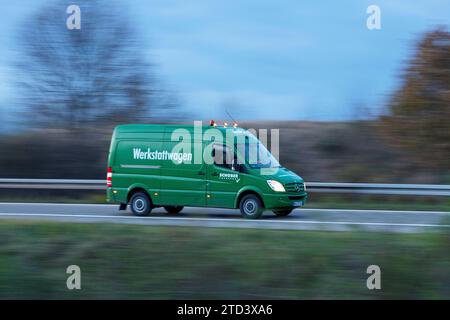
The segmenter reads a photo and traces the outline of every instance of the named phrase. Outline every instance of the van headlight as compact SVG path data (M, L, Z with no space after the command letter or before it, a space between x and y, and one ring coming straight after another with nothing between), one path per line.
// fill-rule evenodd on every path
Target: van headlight
M306 188L306 183L303 183L303 186L305 193L307 189Z
M273 191L280 192L285 192L285 188L284 187L280 182L273 180L267 180L267 182L270 187Z

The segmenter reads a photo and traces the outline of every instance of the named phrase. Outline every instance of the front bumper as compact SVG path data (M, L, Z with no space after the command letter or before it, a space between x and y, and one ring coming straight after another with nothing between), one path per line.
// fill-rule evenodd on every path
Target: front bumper
M300 207L305 205L307 197L306 191L301 193L284 193L264 194L263 197L264 205L266 209L292 208Z

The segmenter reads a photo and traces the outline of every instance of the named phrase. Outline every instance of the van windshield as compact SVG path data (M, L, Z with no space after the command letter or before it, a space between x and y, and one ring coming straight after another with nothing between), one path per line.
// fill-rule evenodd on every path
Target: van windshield
M280 163L277 160L263 144L256 139L249 141L248 140L244 143L238 143L236 146L238 151L241 155L245 155L245 161L250 167L254 169L265 168L277 168L281 167Z

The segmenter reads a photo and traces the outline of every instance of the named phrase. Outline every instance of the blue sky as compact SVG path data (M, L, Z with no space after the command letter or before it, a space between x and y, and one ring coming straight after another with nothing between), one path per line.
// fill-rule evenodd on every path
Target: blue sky
M367 114L362 107L375 115L385 102L388 96L398 85L398 76L403 64L411 54L414 43L422 33L439 24L448 26L450 21L450 1L408 1L404 0L376 1L330 1L324 2L290 0L278 1L245 0L241 1L185 0L129 0L123 2L128 6L129 16L141 35L150 61L156 64L156 69L166 88L175 91L186 110L194 119L224 118L225 104L238 119L268 119L341 120L352 119ZM13 37L17 27L48 1L24 0L17 2L1 1L2 13L0 24L0 106L3 116L8 116L14 104L14 92L12 84L14 73L11 67L15 49ZM372 3L381 8L381 30L366 29L367 8Z

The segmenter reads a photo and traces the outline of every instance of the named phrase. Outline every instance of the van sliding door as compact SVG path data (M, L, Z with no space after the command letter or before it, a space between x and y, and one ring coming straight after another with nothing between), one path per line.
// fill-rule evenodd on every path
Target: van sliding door
M177 150L176 146L179 142L167 141L167 136L163 146L163 151L168 153L166 159L162 161L161 172L161 186L160 193L161 203L165 205L188 206L206 206L206 170L202 161L195 162L193 157L195 153L194 150ZM201 141L192 143L192 149L202 147Z

